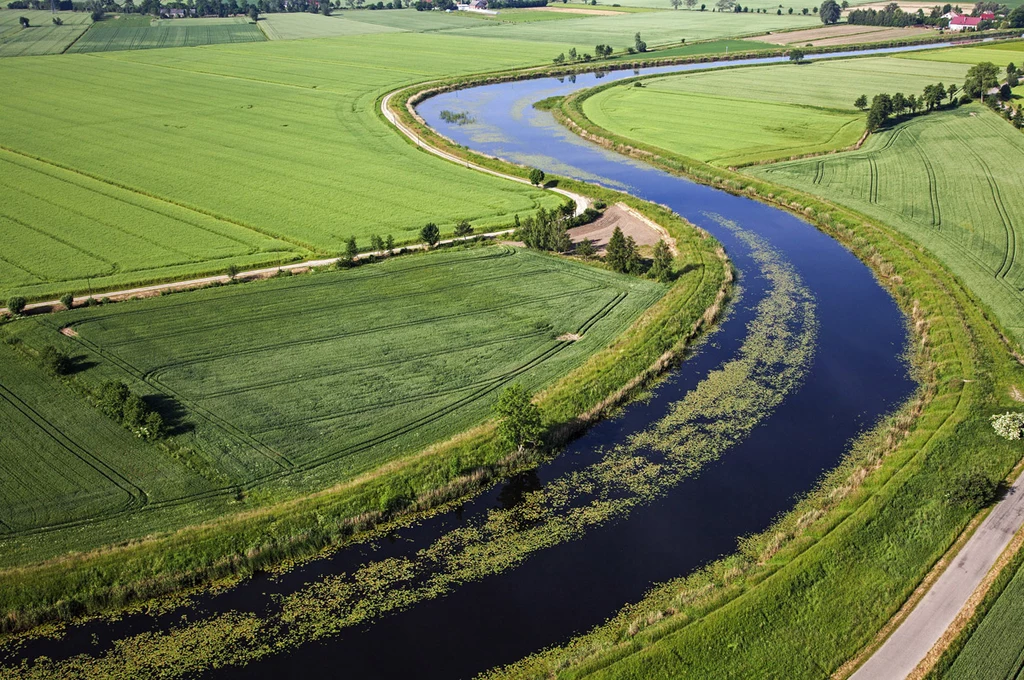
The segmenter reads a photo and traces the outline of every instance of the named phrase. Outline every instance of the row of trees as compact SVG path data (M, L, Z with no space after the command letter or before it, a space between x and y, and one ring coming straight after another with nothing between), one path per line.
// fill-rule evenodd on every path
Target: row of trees
M141 397L131 392L127 385L119 381L105 382L97 396L98 407L114 420L130 430L143 439L152 440L160 438L166 434L164 419L159 413L148 406Z
M874 96L868 111L867 124L867 129L872 132L878 130L892 117L897 117L907 114L915 114L921 111L931 111L941 106L946 99L953 104L959 89L956 85L951 84L948 88L942 83L933 84L926 86L922 94L918 96L912 94L907 96L899 92L892 95L886 94L879 94ZM867 95L860 95L854 103L857 108L863 109L867 107Z

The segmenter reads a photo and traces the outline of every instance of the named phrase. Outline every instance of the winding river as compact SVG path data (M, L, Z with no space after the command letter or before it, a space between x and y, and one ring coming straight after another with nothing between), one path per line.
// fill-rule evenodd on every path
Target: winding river
M628 192L669 207L720 239L737 269L739 294L716 331L646 398L625 407L617 417L597 424L552 462L512 480L462 506L459 511L431 518L376 544L353 547L275 578L259 577L223 594L202 597L188 613L189 622L240 612L263 616L280 611L288 597L301 592L314 606L328 597L316 584L343 581L363 565L393 558L411 558L444 538L485 521L493 512L516 507L530 492L548 489L596 465L608 451L662 421L720 371L749 350L758 319L780 295L782 277L800 283L789 292L805 311L802 320L793 321L791 339L811 342L786 385L738 441L615 515L527 553L506 568L471 579L452 577L430 597L413 598L396 610L379 612L356 625L269 653L245 666L217 670L216 677L293 677L317 674L364 678L464 678L564 641L601 623L656 584L687 573L735 549L739 536L761 531L841 460L854 438L908 398L915 388L904 359L908 338L905 318L868 269L844 248L803 221L778 209L678 178L583 141L554 122L550 114L532 109L533 102L635 74L630 69L567 79L548 78L479 87L438 96L421 103L418 111L436 130L475 150ZM29 642L17 655L22 658L105 655L115 642L146 631L165 631L183 626L180 610L162 615L133 615L113 623L95 623L69 629L61 640ZM468 113L476 122L461 126L444 123L438 114L445 109ZM647 73L709 68L711 63L643 70ZM672 455L663 453L654 462L663 466ZM430 581L422 572L413 581Z

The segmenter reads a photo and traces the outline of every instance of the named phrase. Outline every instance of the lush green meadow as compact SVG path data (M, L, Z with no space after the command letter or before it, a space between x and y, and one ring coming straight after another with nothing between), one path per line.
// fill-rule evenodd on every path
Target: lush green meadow
M852 105L859 93L869 97L881 92L918 92L937 81L960 82L968 70L965 65L927 62L910 62L880 57L840 61L820 61L798 66L784 64L659 77L643 81L644 87L628 85L608 88L585 100L584 113L597 125L627 137L635 137L675 153L718 165L729 166L848 147L858 141L864 130L864 114Z
M150 25L139 25L115 20L96 23L67 52L75 53L133 50L178 47L191 47L214 44L258 42L266 40L264 33L246 18L238 17L223 19L212 18L153 21Z
M986 108L974 105L913 119L894 128L872 136L861 151L758 168L754 173L841 203L889 224L930 248L987 303L1019 340L1024 340L1024 195L1017 189L1024 180L1020 159L1024 151L1024 136Z
M0 381L5 387L0 417L17 436L1 440L4 473L0 525L14 534L75 521L131 517L139 528L181 520L177 508L206 498L212 510L188 510L203 515L223 508L241 486L263 499L333 485L451 436L485 419L500 389L515 381L534 391L565 374L610 341L665 292L665 286L527 251L496 246L399 258L349 271L287 277L32 318L6 327L23 350L0 353ZM168 450L143 443L86 404L72 389L94 391L108 380L121 381L165 414L173 433ZM27 358L49 344L69 352L81 367L66 385L47 377ZM25 557L5 550L3 560L9 564Z
M2 9L0 13L0 57L30 56L62 53L86 31L92 22L89 14L85 12L59 12L55 15L48 11L36 10L10 10ZM20 16L29 19L30 25L28 29L22 29L19 22ZM53 24L52 16L58 16L64 24L58 26Z
M146 50L63 57L59 70L40 58L11 59L0 72L0 109L5 188L0 220L19 237L6 241L0 271L0 299L16 294L42 297L222 271L229 265L269 264L316 254L337 255L351 235L366 249L370 234L392 234L399 242L418 239L418 229L431 220L449 232L457 221L468 218L478 230L508 223L512 215L560 203L560 197L459 167L417 150L380 119L377 98L397 86L452 72L502 68L545 58L555 47L534 43L502 42L503 50L486 40L406 33L356 36L342 40L288 41L174 50ZM133 83L129 100L111 82Z

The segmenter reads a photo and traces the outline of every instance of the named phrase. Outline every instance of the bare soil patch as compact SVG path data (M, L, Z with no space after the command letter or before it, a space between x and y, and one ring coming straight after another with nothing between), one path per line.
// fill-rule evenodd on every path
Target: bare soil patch
M907 28L899 28L853 25L837 25L828 27L776 33L746 38L747 41L764 42L780 45L801 45L811 44L815 46L849 44L892 40L916 36L930 31L932 29L911 27Z
M606 16L623 14L620 12L609 10L605 10L578 8L565 8L544 6L544 7L525 8L531 11L544 11L571 14L594 15Z
M77 337L78 333L74 329L70 327L63 327L58 331L63 335L70 337Z
M608 207L601 218L589 224L571 229L568 232L573 243L578 243L584 239L589 239L593 244L597 252L603 254L616 226L627 236L632 236L638 246L652 246L665 237L663 234L622 205L617 204Z

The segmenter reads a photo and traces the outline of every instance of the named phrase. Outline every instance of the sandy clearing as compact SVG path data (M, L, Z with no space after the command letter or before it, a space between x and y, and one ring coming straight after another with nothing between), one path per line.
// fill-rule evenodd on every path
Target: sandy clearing
M616 204L607 208L601 218L591 223L570 229L568 233L573 243L578 243L585 239L590 239L598 253L604 253L608 242L617 226L627 236L632 236L639 246L652 246L666 237L659 229L652 226L650 222L623 204Z
M566 8L546 6L542 7L524 8L530 11L541 11L571 14L610 16L620 15L624 13L622 12L611 10L586 9L582 8Z

